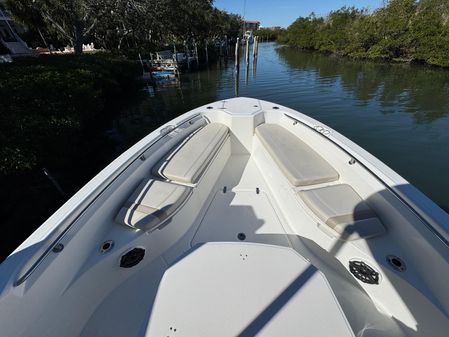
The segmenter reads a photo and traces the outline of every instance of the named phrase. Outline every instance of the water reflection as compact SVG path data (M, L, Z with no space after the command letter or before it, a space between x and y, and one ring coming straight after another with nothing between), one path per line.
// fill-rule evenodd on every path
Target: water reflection
M248 86L250 78L250 67L251 69L251 80L254 81L256 77L257 65L257 57L252 56L247 59L246 58L246 50L244 54L245 58L244 62L241 62L241 65L236 65L234 75L234 96L237 97L239 96L240 82L240 67L244 67L244 78L245 86ZM254 54L254 50L253 48L253 52Z
M256 79L257 65L257 58L254 58L252 65L252 77L254 81Z
M428 123L445 116L449 113L449 71L405 64L387 64L370 62L356 61L315 53L300 51L291 48L283 47L276 50L281 59L292 69L302 72L314 73L317 81L322 85L337 85L354 98L363 106L367 106L373 100L379 101L382 113L390 113L400 111L411 113L416 123Z

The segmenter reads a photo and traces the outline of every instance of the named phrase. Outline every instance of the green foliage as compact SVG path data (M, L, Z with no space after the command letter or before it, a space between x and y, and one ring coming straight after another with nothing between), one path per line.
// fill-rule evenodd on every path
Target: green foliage
M325 21L323 22L318 35L318 41L317 48L323 51L328 51L336 53L345 53L349 46L354 32L352 26L360 16L362 16L364 13L352 7L351 8L343 7L342 9L331 12Z
M276 28L262 28L256 31L255 30L255 35L259 37L261 40L266 41L274 41L279 39L280 35L284 33L285 29L278 27L274 27Z
M31 29L39 30L42 29L56 34L61 39L70 43L78 54L82 52L82 44L86 42L86 38L96 25L98 21L97 17L103 17L108 8L103 6L104 1L92 0L8 0L6 4L15 17Z
M215 8L211 13L211 14L208 18L208 26L206 30L206 34L205 38L213 40L214 39L218 39L226 35L228 37L234 38L240 35L242 18L236 14L227 13L226 11L219 10Z
M420 3L417 9L417 14L411 27L411 32L415 40L415 45L416 49L415 54L415 59L434 65L449 67L449 26L448 22L449 14L449 2L442 0L428 0Z
M221 38L225 35L229 37L236 37L239 33L241 17L214 8L212 0L57 0L7 0L7 4L15 19L26 25L37 36L43 36L47 42L58 46L69 44L75 47L75 51L81 52L80 48L83 43L94 42L96 46L109 50L130 50L156 48L166 44L181 43L186 40L194 39L198 41L210 40Z
M313 13L305 18L301 17L288 27L286 34L282 37L282 41L292 45L298 46L305 49L319 49L317 45L320 40L320 33L321 29L324 24L324 18L317 18Z
M119 109L123 101L138 90L140 84L137 79L140 72L139 65L108 54L86 55L45 56L37 58L25 58L11 64L0 64L0 100L2 104L0 115L0 171L2 175L16 174L42 166L58 167L69 165L75 153L80 153L80 147L89 146L89 140L98 137L99 130L111 119L111 115Z
M445 67L449 66L449 3L445 0L389 0L385 6L370 14L365 10L360 10L353 7L344 7L339 10L331 12L326 18L317 18L313 14L305 18L299 18L277 39L281 42L306 49L317 50L360 58L418 61Z

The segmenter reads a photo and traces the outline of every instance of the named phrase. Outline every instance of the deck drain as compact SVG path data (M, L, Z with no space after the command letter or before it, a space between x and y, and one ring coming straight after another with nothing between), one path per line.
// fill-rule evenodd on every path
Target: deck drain
M394 255L388 255L386 258L387 261L393 269L397 270L395 271L404 272L406 269L406 265L404 261L398 257Z
M237 240L244 241L246 239L246 235L243 233L238 233L237 238L239 239Z
M100 252L104 254L105 253L111 250L112 250L113 246L114 246L114 242L111 240L110 240L103 242L103 243L100 247Z
M374 270L374 269L364 262L362 261L361 261L354 260L349 262L349 269L352 274L359 280L364 283L371 284L379 284L379 273Z
M280 107L274 106L273 109L278 110L279 108Z

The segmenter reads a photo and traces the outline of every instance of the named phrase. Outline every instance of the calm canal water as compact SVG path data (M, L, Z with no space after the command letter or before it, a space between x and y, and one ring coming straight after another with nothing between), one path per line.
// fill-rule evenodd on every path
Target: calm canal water
M126 146L131 145L157 126L193 108L213 101L238 96L247 96L271 101L290 107L319 120L337 130L376 156L421 190L443 208L449 212L449 71L402 64L385 64L356 61L280 47L274 43L261 43L256 67L251 64L247 73L242 60L239 78L236 82L233 62L213 64L207 69L182 76L182 82L178 87L160 88L148 95L141 106L131 110L119 121L118 128Z

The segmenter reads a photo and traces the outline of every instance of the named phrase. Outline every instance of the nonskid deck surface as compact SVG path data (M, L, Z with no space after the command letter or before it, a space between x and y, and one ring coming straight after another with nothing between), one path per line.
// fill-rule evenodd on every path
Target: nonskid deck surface
M294 319L293 313L306 304L309 309L302 317L304 324L324 310L333 311L332 317L337 317L332 324L323 322L323 326L334 327L334 336L352 336L345 316L339 316L343 311L332 288L336 287L342 290L348 300L353 297L364 302L366 312L371 312L373 322L389 332L391 321L377 312L372 302L352 284L340 279L326 279L326 261L320 264L320 271L304 259L310 257L307 249L292 242L285 223L257 165L249 155L232 155L228 160L215 186L212 195L196 225L197 229L190 238L190 250L170 263L160 257L134 275L111 293L97 309L84 328L82 336L86 337L101 334L112 336L157 336L161 333L168 336L183 335L182 330L192 332L203 322L218 320L222 331L216 335L231 336L277 336L280 330L286 336L295 336L301 327L296 324L302 320L297 318L294 325L287 322ZM224 301L230 306L238 306L240 310L226 310L218 304ZM314 301L312 294L320 287L321 301ZM248 262L247 269L239 270L241 262ZM207 323L203 330L212 334L211 326ZM318 303L329 301L327 308L323 308ZM308 326L307 331L313 331L312 326ZM239 321L238 326L229 323ZM279 271L276 266L284 266ZM226 326L234 326L230 331ZM224 279L230 276L229 283ZM181 314L183 309L186 315Z
M262 243L289 247L290 245L284 230L271 204L265 191L258 192L254 191L228 191L225 193L221 191L216 192L213 200L208 209L192 242L192 246L206 242L223 241L241 241Z
M58 224L73 226L61 242L65 250L45 255L36 270L23 268L25 278L2 298L4 321L13 321L19 316L29 323L25 326L16 322L6 325L10 336L60 336L63 330L67 336L224 336L295 336L302 333L306 335L374 337L446 336L448 324L444 282L432 275L437 268L446 276L446 252L405 203L395 194L390 185L404 182L394 172L349 141L329 130L325 134L315 128L318 122L287 108L280 108L271 103L249 99L232 99L194 110L170 125L154 132L115 162L60 210L69 213L61 220L52 217L45 228ZM370 267L374 282L367 282L350 267L354 261ZM406 270L399 271L389 265L387 256L399 256L406 262ZM79 213L90 194L96 198L86 213ZM375 175L378 168L391 183L387 184ZM139 259L134 265L132 251L139 251ZM69 216L80 216L72 223Z
M279 217L275 210L265 182L256 164L248 155L237 155L230 157L216 186L216 192L208 207L206 212L192 241L192 247L201 243L219 241L240 241L262 243L290 247L286 233Z
M215 242L198 246L166 271L160 286L145 337L170 336L195 336L199 337L224 336L297 337L299 332L316 336L354 336L349 325L324 276L301 256L291 249L270 245L228 242L222 243ZM326 324L317 324L321 320Z
M291 247L289 240L278 213L275 209L263 178L256 164L249 155L232 155L228 160L214 188L213 198L205 206L205 212L196 225L197 229L189 240L192 251L208 242L258 243L284 247ZM176 262L170 267L168 262L161 257L139 271L109 295L97 309L84 328L82 336L93 336L99 333L110 336L145 336L146 326L154 308L153 304L162 286L165 290L163 278L168 268L176 270ZM120 310L124 307L131 308L127 310ZM194 304L190 309L195 311ZM215 304L210 302L212 309ZM243 238L238 234L245 234ZM269 267L265 263L267 272ZM172 296L176 298L176 291ZM229 283L229 287L235 287Z
M296 232L290 228L262 173L259 161L249 154L231 154L227 160L192 228L181 241L187 241L185 248L181 251L174 246L150 264L136 273L110 294L97 309L87 323L83 331L83 337L106 333L110 336L166 336L190 335L196 331L203 331L204 336L213 334L214 326L218 328L223 336L296 336L301 327L307 331L317 333L320 327L331 327L335 337L353 335L351 330L360 331L368 323L380 332L377 336L394 333L396 337L404 336L391 319L380 312L371 300L333 255L336 251L329 253L310 241L305 245L297 232L307 228L316 228L316 223L304 211L298 219ZM306 324L327 310L330 318L318 324ZM359 305L365 308L360 318L354 308ZM305 308L303 315L295 318L295 313ZM236 305L240 310L229 310ZM129 309L119 310L124 305ZM323 336L330 334L323 330Z

